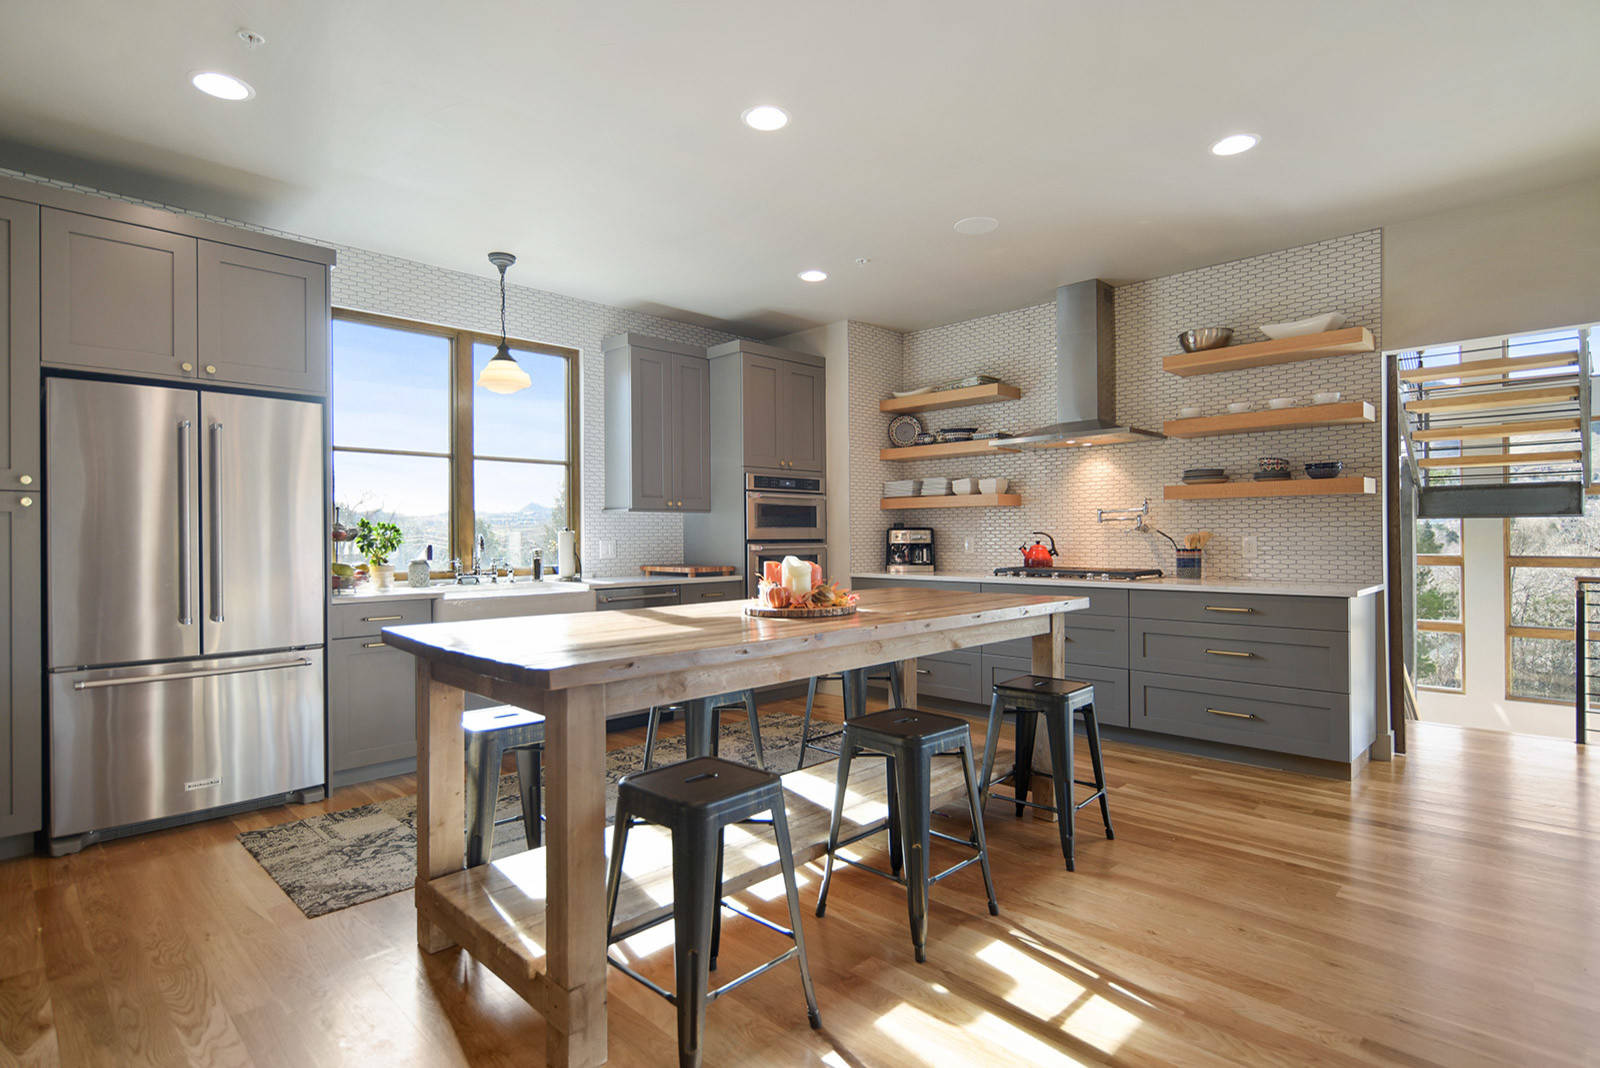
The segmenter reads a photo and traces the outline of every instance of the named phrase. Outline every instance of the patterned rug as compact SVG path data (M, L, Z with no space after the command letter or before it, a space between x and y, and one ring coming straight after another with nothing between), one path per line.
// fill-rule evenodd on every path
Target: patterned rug
M307 917L313 918L413 887L416 871L415 794L239 834L241 844ZM799 750L801 717L783 713L767 713L760 716L762 743L768 767L779 772L794 770ZM501 776L496 818L517 817L495 829L493 856L501 857L526 849L515 775ZM728 713L722 718L719 753L727 759L754 764L754 751L744 717ZM643 745L633 745L607 753L607 814L609 822L616 800L616 782L622 775L643 767ZM684 758L684 742L680 732L657 740L657 764L669 763ZM809 750L806 765L832 759L828 752Z

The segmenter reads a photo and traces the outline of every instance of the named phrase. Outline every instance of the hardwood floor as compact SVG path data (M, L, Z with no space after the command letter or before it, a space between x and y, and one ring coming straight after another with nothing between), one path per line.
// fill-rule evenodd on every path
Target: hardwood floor
M1596 1063L1600 1032L1595 989L1600 960L1600 783L1588 753L1565 741L1415 724L1412 755L1343 784L1108 743L1115 842L1099 838L1094 817L1082 822L1076 874L1063 871L1053 827L992 801L986 819L1002 915L988 916L975 867L934 889L928 963L914 964L900 888L849 868L837 873L825 920L812 916L819 868L801 869L807 940L825 1029L809 1031L794 966L781 966L716 1002L708 1013L707 1064L873 1065L1116 1063L1214 1064L1265 1063ZM0 864L0 1064L502 1065L537 1063L544 1046L543 1021L496 979L454 950L429 958L418 953L409 893L307 921L233 839L237 831L412 791L404 778L340 791L326 804L275 809L94 847L64 860L30 858ZM675 1010L615 971L609 983L611 1064L662 1065L675 1060ZM730 978L781 946L778 937L746 921L728 920L720 973ZM658 982L670 982L670 925L636 938L626 950ZM741 900L774 919L784 908L756 888Z

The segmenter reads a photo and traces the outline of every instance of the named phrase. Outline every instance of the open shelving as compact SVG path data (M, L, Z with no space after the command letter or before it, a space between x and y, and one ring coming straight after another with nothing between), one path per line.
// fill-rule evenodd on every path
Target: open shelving
M1360 401L1343 402L1174 420L1163 423L1163 433L1170 438L1197 438L1279 430L1375 423L1375 409L1373 404Z
M880 505L883 510L905 510L929 508L939 509L985 507L1018 507L1021 503L1020 493L1000 494L969 494L957 495L889 497L881 498Z
M1001 453L1016 454L1019 450L998 444L991 445L988 440L978 441L938 443L916 446L880 448L880 460L891 461L904 461L997 455Z
M1375 342L1370 330L1364 327L1352 327L1327 332L1172 355L1163 359L1163 370L1183 377L1293 363L1322 358L1375 351Z
M1003 383L991 383L982 385L957 389L932 391L904 397L891 397L880 401L880 410L885 413L905 414L997 403L1019 399L1022 395L1021 388Z
M1184 484L1164 486L1164 498L1170 500L1198 500L1338 495L1368 495L1376 493L1376 479L1372 477L1353 476L1322 479L1302 478L1268 481L1245 481L1190 485Z

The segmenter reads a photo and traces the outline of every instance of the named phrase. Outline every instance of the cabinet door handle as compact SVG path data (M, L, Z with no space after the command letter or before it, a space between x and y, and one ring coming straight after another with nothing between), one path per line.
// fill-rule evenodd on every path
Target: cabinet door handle
M363 643L361 647L367 649L376 648L385 646L386 642L378 641Z
M387 615L362 617L362 622L380 622L397 621L405 619L404 615L398 614L394 615Z
M1258 718L1254 714L1246 713L1242 713L1212 708L1207 708L1207 712L1213 714L1233 718L1254 720Z
M1204 610L1210 612L1215 612L1245 614L1253 614L1255 609L1248 607L1218 606L1210 605L1205 605Z
M725 597L726 593L717 592L713 593L703 593L701 596L703 600L710 600L721 599Z
M932 669L918 668L917 667L916 672L917 675L932 675Z
M1257 655L1253 652L1224 650L1207 648L1204 652L1211 655L1215 655L1239 658L1253 658Z

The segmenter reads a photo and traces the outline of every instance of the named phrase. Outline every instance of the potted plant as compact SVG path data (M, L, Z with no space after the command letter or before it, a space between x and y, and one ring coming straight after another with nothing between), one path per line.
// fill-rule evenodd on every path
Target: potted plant
M403 536L400 528L392 522L373 522L367 518L361 518L357 524L354 539L356 548L367 560L374 588L385 589L389 587L391 570L388 566L388 560L402 542Z

